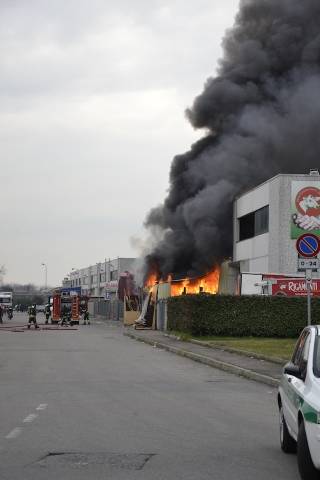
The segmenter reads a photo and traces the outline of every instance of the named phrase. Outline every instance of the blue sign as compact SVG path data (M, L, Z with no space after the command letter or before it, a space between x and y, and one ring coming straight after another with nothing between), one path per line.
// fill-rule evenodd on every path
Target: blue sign
M297 241L296 246L298 253L303 257L308 258L312 258L317 257L320 251L320 238L313 234L305 234L301 236L300 236Z
M64 295L71 295L69 296L76 295L81 295L81 287L64 287L61 289L61 293Z

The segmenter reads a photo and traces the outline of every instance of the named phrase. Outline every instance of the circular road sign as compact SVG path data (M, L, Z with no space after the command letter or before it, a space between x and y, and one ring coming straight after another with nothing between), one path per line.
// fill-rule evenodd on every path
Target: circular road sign
M297 241L296 246L298 253L303 257L308 258L312 258L317 257L320 251L320 239L316 235L307 233L309 234L304 234L299 237Z

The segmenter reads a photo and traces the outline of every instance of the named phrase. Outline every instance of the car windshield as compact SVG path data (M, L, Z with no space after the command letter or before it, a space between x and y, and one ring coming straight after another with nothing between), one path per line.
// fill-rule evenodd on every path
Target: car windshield
M318 377L320 378L320 336L319 334L316 338L315 348L314 361L314 374Z

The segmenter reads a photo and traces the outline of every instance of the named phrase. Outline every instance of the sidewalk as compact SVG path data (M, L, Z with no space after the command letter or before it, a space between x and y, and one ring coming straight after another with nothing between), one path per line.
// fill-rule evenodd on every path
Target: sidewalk
M218 349L175 339L164 332L148 330L135 330L131 327L124 328L124 335L134 339L168 351L191 359L198 362L253 380L272 386L278 387L282 370L282 366L278 364L264 360L243 355L224 350L220 348Z

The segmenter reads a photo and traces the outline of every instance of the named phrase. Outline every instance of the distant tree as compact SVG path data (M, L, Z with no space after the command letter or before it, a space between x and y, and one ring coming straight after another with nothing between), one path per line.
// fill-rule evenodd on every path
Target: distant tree
M46 303L49 296L43 292L40 288L31 283L25 284L13 283L9 283L5 284L1 283L1 291L13 291L13 302L15 305L20 304L18 305L28 306L32 304L42 305Z
M4 291L9 292L13 292L14 290L13 286L10 284L6 284L2 283L1 286L1 290Z
M33 304L39 305L43 305L47 302L47 298L44 296L37 294L33 295L29 295L17 294L13 293L13 303L16 305L20 305L29 306Z
M13 283L11 285L13 289L13 291L17 292L34 293L39 292L39 290L35 285L30 283L29 284L25 284Z

